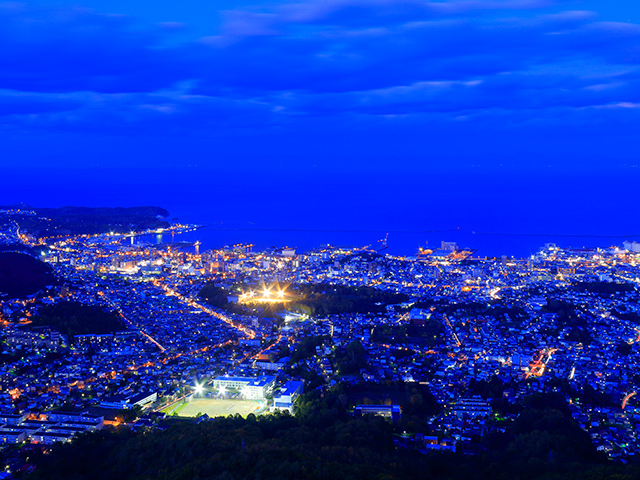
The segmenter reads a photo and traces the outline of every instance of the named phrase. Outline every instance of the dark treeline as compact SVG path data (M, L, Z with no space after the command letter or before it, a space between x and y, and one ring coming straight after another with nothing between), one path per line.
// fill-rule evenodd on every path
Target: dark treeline
M293 299L287 302L272 304L261 307L263 314L270 316L285 309L306 314L310 316L324 316L332 314L357 313L380 313L386 311L386 305L401 303L408 299L407 295L391 292L387 292L364 286L351 286L320 284L293 284L286 290L293 295ZM199 292L200 297L213 306L237 313L261 313L253 311L253 307L239 305L228 301L228 296L237 294L211 284L206 284ZM244 286L245 290L249 288Z
M524 400L522 413L501 432L474 439L476 454L446 453L421 454L413 448L398 446L394 439L403 425L397 426L380 417L353 418L347 408L348 403L344 391L322 393L313 392L301 398L299 414L295 417L279 414L275 415L219 418L198 424L182 422L168 425L162 430L134 433L125 428L81 435L72 444L56 445L51 454L36 458L37 470L26 478L37 480L77 479L104 480L108 479L139 480L152 478L160 480L235 479L366 479L513 480L555 479L564 480L629 480L638 478L640 470L637 466L611 463L592 444L589 437L570 417L562 395L537 394ZM423 409L403 413L424 421ZM406 392L416 398L420 393Z
M228 297L231 293L224 289L211 284L205 284L200 290L198 294L200 298L204 300L209 304L215 307L223 309L227 309L229 305Z
M340 375L356 374L360 372L360 370L367 367L367 352L359 341L356 340L343 347L337 347L333 354L333 362L335 363L337 372Z
M442 344L444 343L444 328L440 321L433 319L425 320L423 325L405 324L407 325L379 325L374 328L371 337L372 342L389 344L406 343L411 343L418 344L424 347L430 347Z
M610 295L619 292L631 292L635 290L634 284L628 283L606 282L595 281L589 282L579 282L574 286L577 291L584 292L606 295Z
M414 303L411 308L428 309L433 308L435 312L441 313L452 314L457 313L458 311L486 316L491 316L500 320L505 319L507 314L511 320L528 318L528 314L523 308L516 306L506 306L500 301L493 300L487 303L479 302L451 303L444 301L423 300Z
M291 287L301 298L290 303L286 308L313 316L324 316L332 314L353 313L374 313L386 311L386 305L402 303L408 299L407 295L383 291L371 287L322 284L299 284Z
M569 331L568 340L573 341L580 342L584 344L590 344L593 340L589 330L589 322L584 306L576 305L570 302L553 298L547 298L547 305L543 306L541 311L545 313L554 313L558 315L557 321L558 327L568 327ZM548 334L555 335L559 334L559 330L555 330L546 332Z
M623 311L615 309L612 312L612 314L621 319L631 321L637 324L640 324L640 315L637 313L633 311Z
M21 229L40 237L77 234L91 234L106 233L112 231L118 233L128 233L132 231L142 231L148 229L163 228L170 227L169 223L162 219L169 214L164 208L148 206L136 207L95 208L85 207L36 208L22 206L21 208L34 210L37 215L12 215L11 219L20 225Z
M113 333L124 328L117 314L107 311L100 307L91 305L86 305L76 302L63 302L53 305L47 305L40 307L37 315L32 318L32 326L48 326L53 328L68 336L69 340L72 341L74 335L89 334L100 334Z
M329 338L329 336L309 336L303 338L296 344L296 348L291 354L291 362L295 363L315 355L315 348L324 344Z
M10 298L18 298L33 294L47 286L55 284L55 277L52 268L47 264L27 254L10 251L0 252L0 294L5 294Z

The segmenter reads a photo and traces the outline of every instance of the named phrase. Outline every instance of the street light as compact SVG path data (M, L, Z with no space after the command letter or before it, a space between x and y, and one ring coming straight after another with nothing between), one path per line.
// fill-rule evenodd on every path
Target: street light
M204 392L204 388L203 385L199 384L196 384L195 387L195 393L196 395L200 395Z

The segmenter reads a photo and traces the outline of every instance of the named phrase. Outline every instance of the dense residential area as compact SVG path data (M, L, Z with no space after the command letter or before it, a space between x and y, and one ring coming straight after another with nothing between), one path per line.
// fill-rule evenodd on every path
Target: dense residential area
M531 412L559 415L555 425L566 425L565 436L603 465L634 466L639 452L640 408L636 394L640 386L639 243L631 242L600 249L561 249L550 243L529 258L481 258L449 241L411 257L390 256L381 248L348 248L326 245L306 253L287 247L254 252L251 245L236 245L200 252L200 243L179 242L180 233L197 227L177 224L135 233L89 233L36 237L7 220L0 233L0 267L24 256L21 292L0 297L2 348L0 370L0 433L6 478L38 471L39 455L63 444L92 443L98 435L122 438L123 446L141 431L170 436L174 429L216 427L233 433L246 422L258 422L264 436L279 422L295 421L314 432L319 418L334 426L360 421L388 443L381 472L394 462L392 455L456 455L473 462L506 448L500 437L524 442L536 421ZM539 446L543 460L567 453L560 446ZM0 284L16 272L0 268ZM243 437L240 449L259 440ZM26 272L36 261L42 274ZM449 479L463 474L448 471Z

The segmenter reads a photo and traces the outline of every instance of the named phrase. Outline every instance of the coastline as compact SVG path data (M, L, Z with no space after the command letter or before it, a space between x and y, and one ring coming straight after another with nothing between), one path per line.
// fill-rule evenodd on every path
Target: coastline
M622 247L623 241L639 239L640 235L608 235L478 232L465 229L444 229L422 230L346 229L272 228L232 226L224 227L214 223L207 222L198 224L196 228L183 233L176 233L175 238L181 242L193 243L200 242L200 251L210 250L241 243L255 245L255 249L260 250L272 247L293 247L299 252L311 250L325 244L352 248L357 247L374 246L388 233L388 248L383 251L395 256L415 256L420 248L438 249L442 242L454 242L461 248L470 248L476 250L474 257L501 257L528 258L550 242L562 248L608 248L612 246Z

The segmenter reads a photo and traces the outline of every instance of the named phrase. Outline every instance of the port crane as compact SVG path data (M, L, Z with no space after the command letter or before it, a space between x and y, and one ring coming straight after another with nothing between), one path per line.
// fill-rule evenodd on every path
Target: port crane
M378 252L386 249L388 246L387 241L388 243L388 236L389 234L387 233L384 238L378 241L379 245L380 244L379 248L376 249Z

